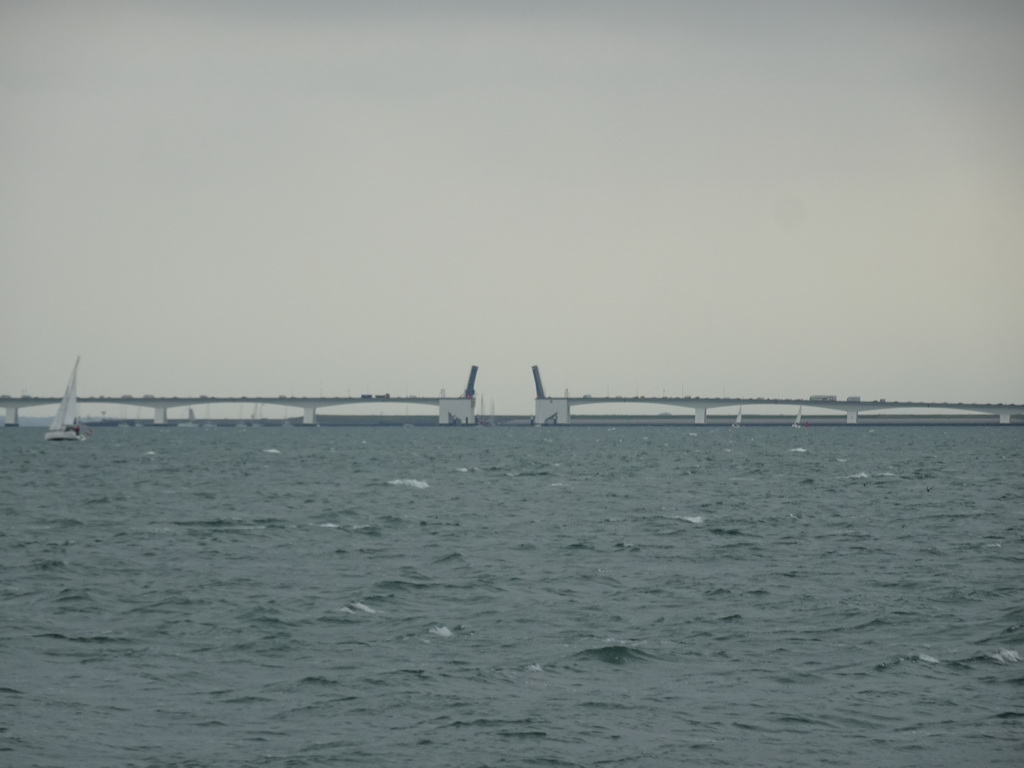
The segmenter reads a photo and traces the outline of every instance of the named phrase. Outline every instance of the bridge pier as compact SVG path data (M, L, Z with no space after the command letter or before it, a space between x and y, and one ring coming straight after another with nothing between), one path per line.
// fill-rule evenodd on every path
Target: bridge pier
M474 364L471 368L466 388L462 396L454 398L446 397L443 389L438 400L439 412L439 424L454 426L476 424L475 407L476 402L475 393L475 382L479 368Z
M438 399L439 411L439 424L456 426L461 425L476 425L475 408L475 396L465 396L456 398L442 397Z
M857 424L858 410L848 410L846 416L846 423L849 425L853 425Z
M541 425L570 425L570 416L568 398L536 398L534 423Z
M999 424L1004 425L1009 425L1011 416L1010 412L999 412Z
M153 422L154 426L163 426L167 425L167 406L154 406L154 417Z
M317 424L316 417L316 408L313 406L303 406L303 413L302 424L306 426L314 426Z
M706 424L707 418L707 408L695 408L694 421L695 424L703 425Z
M14 427L19 426L18 415L18 409L15 407L9 406L5 408L5 426Z

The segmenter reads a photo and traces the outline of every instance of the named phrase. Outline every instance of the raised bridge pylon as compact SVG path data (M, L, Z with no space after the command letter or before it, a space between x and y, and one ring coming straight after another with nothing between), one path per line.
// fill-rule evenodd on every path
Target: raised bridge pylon
M461 425L476 425L475 406L475 382L478 370L478 365L472 365L467 385L465 391L461 397L448 398L443 395L439 399L439 424L456 426Z
M570 421L568 397L547 397L542 384L538 365L534 365L532 369L536 391L535 412L533 424L537 426L568 425Z

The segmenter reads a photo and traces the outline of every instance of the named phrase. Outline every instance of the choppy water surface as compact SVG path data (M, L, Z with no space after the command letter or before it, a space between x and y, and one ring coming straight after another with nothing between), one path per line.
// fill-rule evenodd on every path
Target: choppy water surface
M1017 766L1024 760L1024 604L1021 593L1024 535L1024 430L1013 428L619 428L548 429L102 429L81 445L45 444L40 429L0 431L0 763L9 766L401 766L781 765Z

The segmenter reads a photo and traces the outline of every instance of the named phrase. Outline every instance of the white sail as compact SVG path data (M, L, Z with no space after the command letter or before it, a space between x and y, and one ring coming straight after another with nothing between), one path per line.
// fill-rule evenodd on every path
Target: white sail
M798 407L798 411L793 422L792 427L797 428L801 427L802 409L802 405Z
M733 425L735 427L741 426L743 413L742 406L743 405L739 406L739 407L735 421Z
M62 400L46 435L47 440L72 439L77 440L85 439L77 428L77 370L80 358L77 357Z

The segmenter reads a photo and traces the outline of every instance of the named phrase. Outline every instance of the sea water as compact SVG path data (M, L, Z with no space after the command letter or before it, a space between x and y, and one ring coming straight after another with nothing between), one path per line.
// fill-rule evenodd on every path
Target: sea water
M1010 427L776 428L544 428L100 429L84 444L44 443L41 429L0 430L0 764L7 766L728 766L1016 766L1024 763L1024 567L1024 430Z

